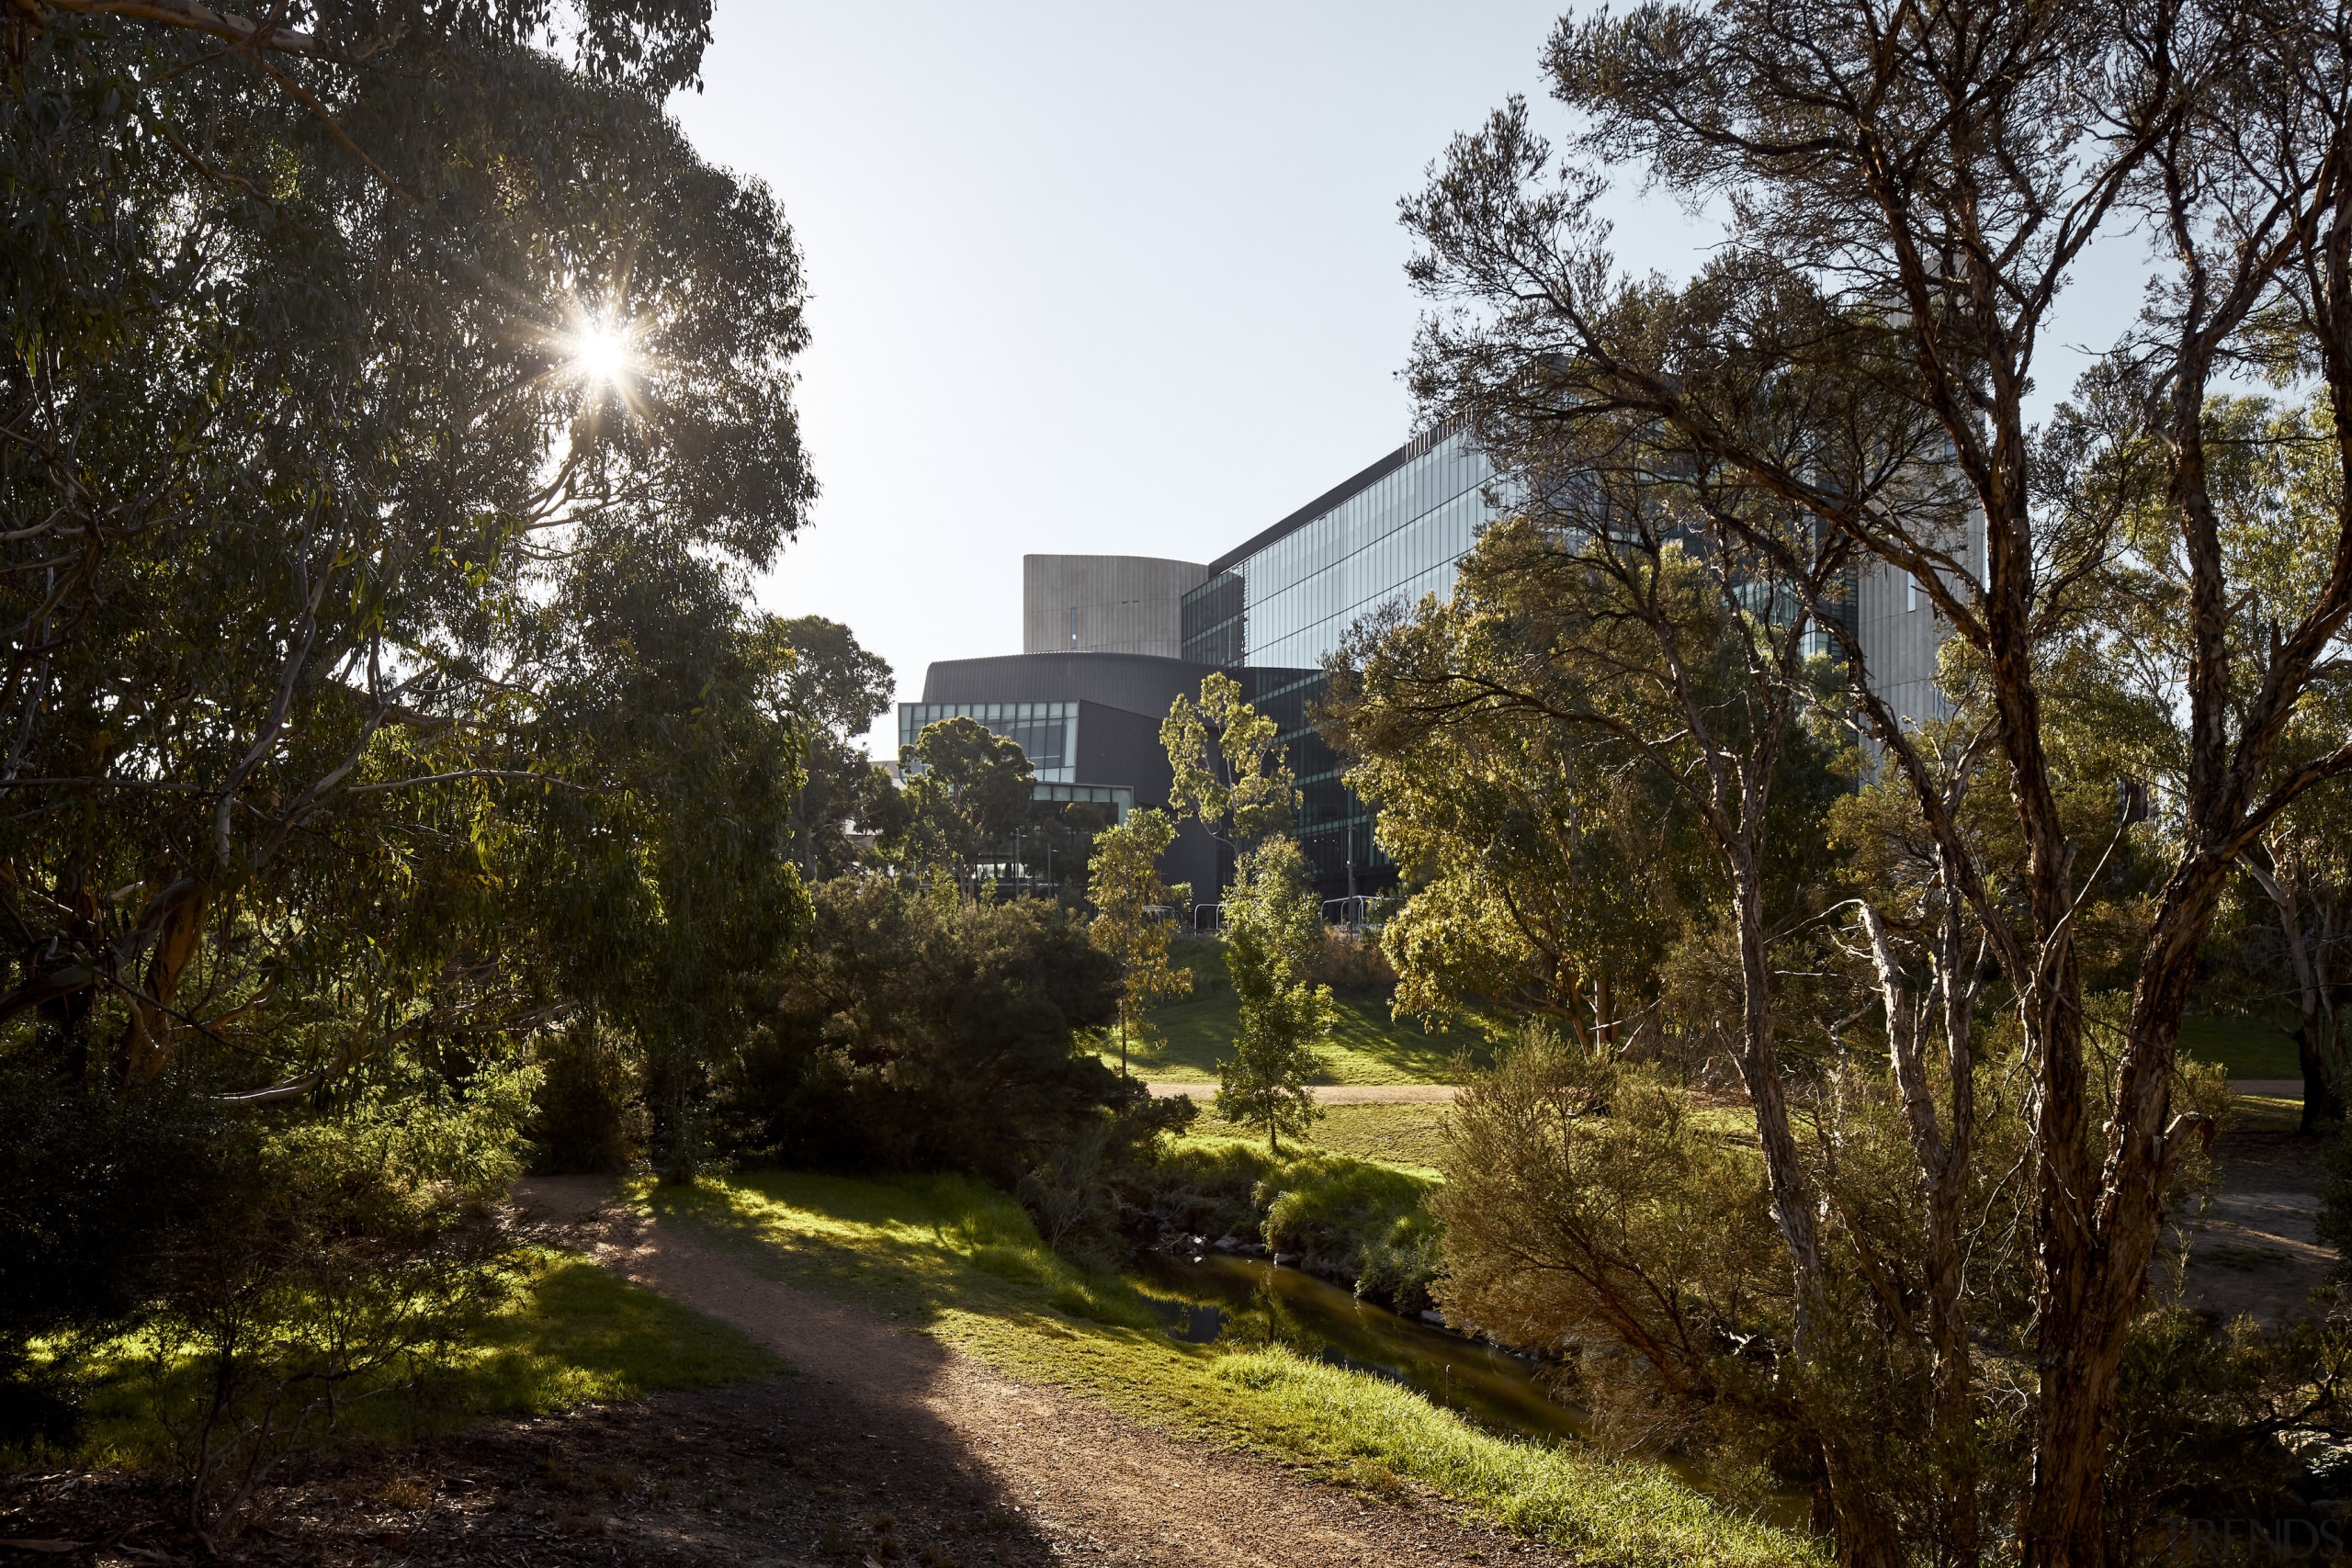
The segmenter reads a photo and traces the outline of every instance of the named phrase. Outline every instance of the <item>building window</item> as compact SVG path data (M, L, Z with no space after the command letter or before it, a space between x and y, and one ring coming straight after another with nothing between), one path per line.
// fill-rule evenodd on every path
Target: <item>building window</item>
M928 726L954 717L970 717L992 732L1014 741L1022 749L1037 778L1069 783L1075 763L1076 704L1065 703L946 704L901 704L899 710L899 741L902 749L912 747Z

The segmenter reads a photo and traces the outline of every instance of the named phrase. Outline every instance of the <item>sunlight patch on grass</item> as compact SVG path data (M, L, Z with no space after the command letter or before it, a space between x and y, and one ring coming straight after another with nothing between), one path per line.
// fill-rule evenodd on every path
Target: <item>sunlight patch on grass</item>
M1497 1437L1397 1386L1272 1348L1221 1357L1213 1368L1216 1379L1272 1399L1347 1459L1378 1461L1396 1474L1420 1480L1495 1517L1515 1529L1600 1561L1651 1563L1781 1563L1810 1556L1788 1533L1727 1515L1658 1465L1606 1460L1565 1444L1542 1445Z
M1314 1082L1362 1086L1456 1082L1461 1075L1455 1059L1465 1052L1481 1066L1489 1059L1489 1046L1482 1035L1464 1028L1432 1034L1415 1022L1390 1019L1386 1001L1373 998L1338 998L1339 1022L1323 1052L1328 1068ZM1218 1059L1230 1055L1238 1023L1238 1002L1228 990L1172 1004L1150 1014L1150 1025L1159 1038L1129 1049L1129 1071L1148 1082L1215 1082ZM1115 1067L1119 1061L1116 1039L1111 1036L1095 1042L1102 1060Z
M461 1344L431 1348L430 1364L411 1386L395 1371L351 1388L339 1404L334 1428L338 1438L364 1443L406 1441L488 1416L545 1412L582 1404L633 1399L659 1391L743 1381L788 1370L784 1361L738 1331L622 1279L576 1255L549 1249L532 1252L509 1277L505 1302L476 1323ZM146 1338L128 1336L102 1348L90 1366L89 1427L81 1455L86 1463L153 1466L169 1458L157 1411L185 1403L201 1370L186 1359L156 1374Z
M576 1255L548 1254L540 1258L526 1284L474 1335L450 1384L464 1404L475 1410L542 1410L587 1402L638 1398L659 1390L708 1386L758 1377L786 1370L782 1359L735 1329L625 1280Z
M1442 1127L1450 1108L1442 1103L1343 1104L1324 1107L1325 1115L1315 1123L1309 1137L1313 1147L1433 1177L1447 1145Z
M756 1173L684 1188L637 1187L634 1200L666 1223L683 1222L729 1247L763 1273L896 1311L921 1330L1026 1381L1069 1389L1143 1424L1268 1453L1348 1485L1384 1476L1415 1477L1518 1529L1585 1552L1587 1562L1699 1564L1749 1568L1822 1561L1809 1541L1724 1511L1656 1464L1609 1460L1580 1448L1491 1435L1382 1378L1306 1361L1269 1347L1177 1344L1156 1326L1177 1298L1081 1269L1046 1248L1017 1203L983 1185L948 1177L872 1182L793 1173Z

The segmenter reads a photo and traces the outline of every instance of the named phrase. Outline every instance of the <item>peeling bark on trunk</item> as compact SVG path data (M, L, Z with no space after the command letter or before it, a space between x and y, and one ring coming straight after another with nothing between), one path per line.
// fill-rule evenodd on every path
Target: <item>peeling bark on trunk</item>
M1973 1154L1973 1028L1976 986L1964 944L1963 908L1948 880L1931 948L1933 977L1926 1007L1916 1006L1883 919L1867 899L1860 907L1882 995L1893 1070L1927 1203L1920 1263L1928 1299L1928 1334L1934 1359L1928 1423L1939 1463L1947 1475L1943 1531L1956 1563L1965 1568L1982 1558L1982 1523L1976 1513L1977 1472L1973 1457L1973 1371L1965 1294L1964 1209ZM1918 1038L1918 1024L1941 999L1951 1100L1949 1134L1939 1119Z
M134 947L151 939L154 947L139 992L128 996L130 1016L117 1058L116 1070L119 1081L136 1085L151 1081L165 1066L180 1028L171 1010L176 999L181 980L199 947L208 900L202 886L184 878L155 895L142 913Z

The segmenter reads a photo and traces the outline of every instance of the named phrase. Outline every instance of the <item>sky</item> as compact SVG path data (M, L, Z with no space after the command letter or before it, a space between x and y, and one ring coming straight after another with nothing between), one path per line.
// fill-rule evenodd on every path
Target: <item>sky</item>
M1420 308L1402 272L1410 247L1396 211L1450 140L1516 93L1541 97L1539 58L1556 5L929 5L718 0L704 90L671 107L706 158L771 186L797 232L809 278L811 343L797 400L820 492L810 526L759 591L769 608L842 620L896 669L902 700L916 699L930 660L1020 651L1021 557L1025 553L1141 554L1206 561L1367 465L1412 434L1410 400L1399 379ZM1704 236L1662 203L1628 246L1688 257ZM874 734L877 756L896 748L888 718Z
M1412 434L1410 400L1399 378L1421 307L1402 273L1410 247L1396 211L1447 143L1515 93L1543 100L1540 54L1558 6L1500 0L1438 7L1371 4L808 5L794 0L718 0L702 93L679 95L671 109L707 158L773 187L806 258L813 344L802 358L797 407L821 492L809 527L758 590L770 609L841 620L896 670L901 700L917 699L929 661L1019 651L1022 555L1102 552L1209 560L1384 455ZM1620 257L1633 270L1689 274L1713 233L1665 201L1623 193L1611 205ZM895 752L894 716L870 738L876 757Z

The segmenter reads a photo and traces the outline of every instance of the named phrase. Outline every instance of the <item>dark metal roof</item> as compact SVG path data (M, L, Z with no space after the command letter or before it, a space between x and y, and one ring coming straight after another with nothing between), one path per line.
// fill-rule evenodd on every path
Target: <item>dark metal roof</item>
M1363 470L1209 563L1208 571L1211 578L1299 528L1423 455L1453 433L1457 424L1450 420L1429 429Z
M953 705L1008 702L1085 701L1156 717L1164 716L1175 694L1193 691L1216 667L1150 655L1077 651L991 656L934 662L927 668L922 702Z
M1204 677L1219 671L1219 667L1149 655L1099 652L1048 652L934 661L927 669L922 703L927 705L971 705L1000 703L1080 701L1158 719L1165 716L1175 696L1195 693ZM1223 671L1241 683L1245 698L1255 703L1264 694L1320 677L1320 671L1251 666Z

